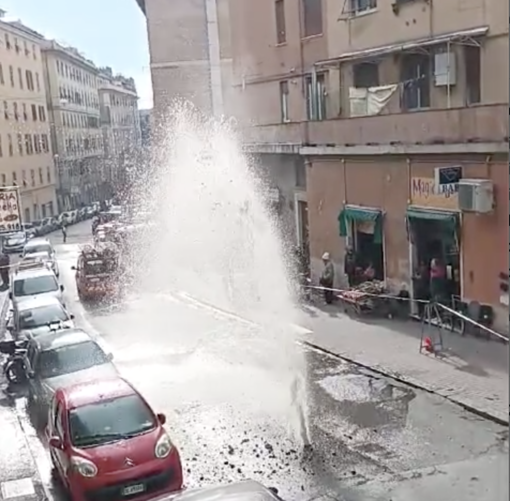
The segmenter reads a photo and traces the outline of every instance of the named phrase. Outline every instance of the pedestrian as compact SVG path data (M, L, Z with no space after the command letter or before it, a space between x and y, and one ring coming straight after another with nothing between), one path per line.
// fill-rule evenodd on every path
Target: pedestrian
M446 272L446 268L438 257L431 260L430 271L430 293L432 301L436 302L440 302L445 298Z
M67 233L66 224L64 221L61 225L62 236L63 238L63 243L66 243L67 239Z
M356 256L352 247L347 247L346 254L344 260L344 272L347 277L348 283L349 288L353 288L356 284L355 280L356 274Z
M5 290L9 288L9 278L10 264L10 260L9 255L2 251L0 255L0 277L2 281L2 289Z
M332 304L334 298L334 294L333 290L335 273L334 265L331 260L329 252L325 252L322 257L324 268L320 280L320 284L324 289L324 297L326 304Z

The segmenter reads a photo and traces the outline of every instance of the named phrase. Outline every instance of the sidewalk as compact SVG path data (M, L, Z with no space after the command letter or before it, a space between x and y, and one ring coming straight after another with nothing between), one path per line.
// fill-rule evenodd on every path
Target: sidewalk
M322 309L307 307L303 325L312 331L304 340L318 347L361 365L437 394L495 420L508 424L509 418L509 375L508 346L497 342L491 342L467 336L463 337L454 333L445 333L443 337L446 354L441 358L419 353L421 324L411 321L403 322L362 318L353 320L333 306Z
M9 397L2 395L0 399L0 427L2 439L0 450L0 500L16 499L18 501L30 501L47 499L25 435L15 412Z

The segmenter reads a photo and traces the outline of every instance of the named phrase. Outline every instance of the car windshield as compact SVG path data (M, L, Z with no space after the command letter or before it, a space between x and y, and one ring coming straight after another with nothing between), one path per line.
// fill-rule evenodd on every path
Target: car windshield
M128 395L76 408L70 411L69 418L71 441L77 447L95 446L104 443L129 438L146 432L155 428L157 424L155 416L141 398L137 395Z
M29 277L25 279L19 279L14 281L13 289L13 293L15 297L34 295L58 291L59 287L56 277L49 275L43 275L41 276Z
M89 260L84 262L84 271L86 276L91 276L108 273L110 270L111 266L108 266L107 262L103 260Z
M56 303L54 304L46 305L34 308L28 311L21 312L20 315L19 326L21 330L33 329L57 322L64 322L69 320L69 316L61 305Z
M32 245L25 247L24 252L25 255L44 252L50 254L52 249L50 244L45 243L41 243L43 244Z
M90 341L85 342L61 347L56 349L43 351L39 355L35 372L40 379L47 379L73 373L110 362L107 356L97 343Z

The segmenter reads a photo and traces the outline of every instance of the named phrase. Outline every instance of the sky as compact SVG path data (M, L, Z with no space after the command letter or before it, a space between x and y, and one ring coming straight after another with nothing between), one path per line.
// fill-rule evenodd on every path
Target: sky
M7 11L6 18L10 20L19 19L27 26L37 31L46 37L76 48L99 66L111 66L113 71L135 79L140 98L139 107L143 109L152 107L152 89L150 76L148 42L145 18L135 0L88 0L80 2L76 0L0 0L0 9Z

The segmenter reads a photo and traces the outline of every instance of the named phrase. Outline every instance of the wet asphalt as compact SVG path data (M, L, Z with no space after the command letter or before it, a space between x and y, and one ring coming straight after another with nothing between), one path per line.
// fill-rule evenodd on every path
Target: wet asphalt
M259 328L200 306L180 291L148 295L130 295L120 305L92 307L80 304L75 291L73 270L80 246L91 236L89 223L70 227L67 244L62 245L60 235L51 236L57 246L62 283L66 286L67 306L75 314L78 325L97 334L113 352L120 370L144 395L156 411L167 414L169 430L181 452L187 487L210 485L252 478L277 489L284 500L314 500L377 501L471 499L498 501L508 498L508 475L508 430L461 409L442 399L381 378L319 351L302 346L296 349L296 355L307 369L302 371L312 451L304 450L299 439L300 405L294 405L291 383L279 366L278 347L252 341L264 337ZM24 398L18 394L16 405L47 494L58 500L65 498L52 484L47 453L39 442L26 414Z

